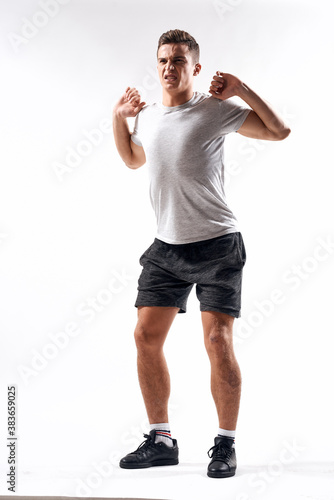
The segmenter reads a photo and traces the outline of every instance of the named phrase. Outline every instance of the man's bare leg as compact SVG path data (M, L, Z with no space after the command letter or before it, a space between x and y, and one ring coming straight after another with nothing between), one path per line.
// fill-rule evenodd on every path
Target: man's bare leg
M155 423L164 423L168 422L168 402L170 394L170 378L163 350L163 346L169 330L174 319L180 308L172 307L148 307L138 307L138 320L135 331L135 338L137 349L137 357L138 377L148 417L150 424Z
M164 424L163 429L169 431L168 412L168 403L170 392L170 378L163 350L163 346L170 327L179 309L175 307L143 307L138 307L138 320L135 331L135 338L137 350L138 377L148 417L150 424ZM177 465L179 452L176 439L169 443L162 441L167 436L157 436L158 426L153 428L147 438L144 446L140 445L137 450L127 455L120 460L120 468L137 469L155 466Z
M202 311L202 319L205 345L211 364L211 390L217 410L219 422L219 428L227 430L235 430L238 416L241 391L241 375L239 366L234 353L233 344L233 326L234 318L228 314L210 311Z

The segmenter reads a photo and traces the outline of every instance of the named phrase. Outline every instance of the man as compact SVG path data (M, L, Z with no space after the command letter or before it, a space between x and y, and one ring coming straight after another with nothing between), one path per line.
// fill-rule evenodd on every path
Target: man
M182 30L171 30L160 36L157 55L159 77L162 87L162 102L146 106L135 88L128 88L114 107L113 120L115 143L122 160L130 169L136 169L148 162L150 177L150 197L157 219L158 230L154 242L140 258L143 269L139 278L138 293L135 305L138 309L138 320L135 332L139 381L151 429L150 434L138 449L124 457L119 463L122 468L140 468L165 465L178 464L178 442L172 438L168 418L168 401L170 393L170 378L163 350L164 342L176 314L186 312L187 297L195 283L200 306L206 348L211 364L211 388L218 415L219 429L209 453L208 477L232 477L236 470L236 458L234 442L239 406L241 386L240 370L233 349L233 321L240 316L242 271L246 260L244 243L235 217L226 203L223 184L223 152L225 135L232 132L256 139L281 140L289 136L290 130L272 108L244 83L233 75L217 71L212 80L208 95L193 91L194 77L200 73L199 46L192 36ZM131 135L127 122L127 117L136 117L134 130ZM240 106L228 99L238 95L248 106Z

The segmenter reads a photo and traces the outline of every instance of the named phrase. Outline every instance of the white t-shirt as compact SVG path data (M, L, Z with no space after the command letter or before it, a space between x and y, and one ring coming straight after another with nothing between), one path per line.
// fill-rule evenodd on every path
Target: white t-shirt
M203 93L195 92L190 100L180 106L168 107L160 103L145 106L137 115L131 137L134 143L144 148L149 171L150 185L150 197L157 219L157 238L171 244L181 244L205 240L238 231L237 220L227 205L224 190L224 145L225 135L238 130L248 115L250 109L237 104L230 99L223 101Z

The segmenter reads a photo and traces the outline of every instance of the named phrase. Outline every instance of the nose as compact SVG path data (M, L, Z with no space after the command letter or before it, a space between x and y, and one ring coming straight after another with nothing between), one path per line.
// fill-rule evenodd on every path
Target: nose
M174 69L174 66L172 62L170 60L168 63L167 61L166 68L167 70L171 70Z

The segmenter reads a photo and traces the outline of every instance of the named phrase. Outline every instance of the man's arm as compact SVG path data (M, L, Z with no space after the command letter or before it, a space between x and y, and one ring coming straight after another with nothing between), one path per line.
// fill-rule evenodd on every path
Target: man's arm
M260 97L244 83L234 76L226 73L217 72L214 76L209 91L213 97L223 100L227 99L233 96L237 96L244 100L252 109L242 125L237 132L243 135L252 138L264 140L283 140L289 135L291 131L289 127L285 124L281 118L265 100Z
M146 161L145 153L143 148L135 144L131 139L131 135L127 121L127 117L135 117L145 104L145 102L141 102L139 92L134 88L130 88L128 87L125 92L115 106L113 110L113 129L116 146L119 154L126 165L127 166L132 169L136 169L142 166Z

